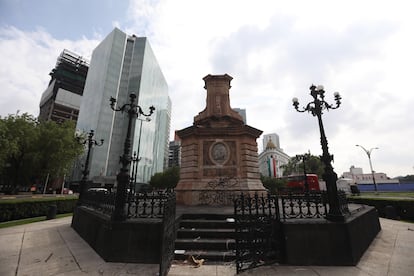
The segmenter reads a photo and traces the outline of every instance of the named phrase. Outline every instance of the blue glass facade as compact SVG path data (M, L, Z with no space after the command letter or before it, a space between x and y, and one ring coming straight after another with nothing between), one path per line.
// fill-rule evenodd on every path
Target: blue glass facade
M105 139L104 145L93 149L90 166L90 178L96 176L115 177L120 168L119 159L123 152L128 120L126 113L114 112L109 105L110 96L116 98L118 106L129 102L129 94L133 93L137 95L138 103L146 114L152 104L156 109L149 122L143 117L137 119L133 128L132 146L131 155L135 150L141 159L138 168L138 182L147 182L154 173L160 172L164 169L168 154L169 128L170 124L171 104L168 94L168 86L152 50L146 38L142 37L129 36L118 29L114 29L94 50L86 82L77 125L77 129L86 132L94 128L96 135L96 139Z

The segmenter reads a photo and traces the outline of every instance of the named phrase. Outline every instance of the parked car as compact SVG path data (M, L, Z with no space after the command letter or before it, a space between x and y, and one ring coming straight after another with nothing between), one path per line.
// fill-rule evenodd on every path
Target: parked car
M89 187L88 192L99 193L107 194L109 193L108 189L100 187L92 187L94 188L90 188Z
M73 195L71 194L73 194L73 191L72 190L68 188L64 188L63 190L63 194Z
M141 183L137 184L137 187L136 192L141 193L149 193L153 191L153 187L150 185L146 183Z

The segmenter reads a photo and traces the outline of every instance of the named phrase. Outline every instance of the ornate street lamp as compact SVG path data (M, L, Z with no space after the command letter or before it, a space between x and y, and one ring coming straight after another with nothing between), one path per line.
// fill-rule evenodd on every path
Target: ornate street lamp
M90 130L90 131L87 138L83 140L79 137L77 137L78 142L83 145L87 144L87 154L84 166L84 170L82 172L82 176L83 174L80 184L79 195L78 204L79 206L82 202L83 196L85 193L87 189L87 181L89 173L89 163L90 153L93 146L102 146L104 141L103 139L99 140L101 141L99 142L94 139L93 138L94 134L94 130Z
M344 221L345 217L342 211L336 183L337 179L337 175L334 171L331 162L333 160L333 156L329 154L328 148L328 144L323 125L322 116L324 110L337 109L341 103L341 97L338 92L334 93L336 104L335 106L327 103L324 99L325 92L322 85L318 86L312 85L310 88L310 94L314 100L306 105L307 106L299 110L299 103L297 98L292 98L293 105L298 112L308 112L317 117L318 121L321 138L320 139L323 152L321 159L325 166L324 173L322 177L326 183L329 207L329 211L326 217L328 220L337 221Z
M134 119L141 115L148 117L152 115L156 107L150 106L150 111L147 115L142 111L141 107L135 103L136 98L136 94L130 93L130 103L122 105L121 107L115 107L116 99L112 97L110 99L110 105L111 109L115 111L119 111L128 113L128 123L127 132L124 144L124 150L123 155L119 158L122 165L121 169L117 176L117 189L115 203L115 208L112 219L115 221L122 221L126 219L125 206L127 193L127 189L130 177L129 174L129 166L132 159L130 155L131 143L131 130Z
M372 166L371 157L371 152L375 149L379 149L378 147L372 148L369 150L368 150L362 146L360 145L355 145L359 147L360 147L364 150L368 157L371 171L373 181L375 192L376 194L377 192L377 185L376 183L374 171Z

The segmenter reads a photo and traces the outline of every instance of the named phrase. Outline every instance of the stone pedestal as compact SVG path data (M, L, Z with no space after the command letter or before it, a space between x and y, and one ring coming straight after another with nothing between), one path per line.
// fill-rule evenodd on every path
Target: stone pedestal
M265 190L260 180L256 139L261 135L262 131L246 125L240 115L230 107L229 94L231 76L226 75L207 75L204 79L207 92L207 101L206 108L195 117L193 125L176 132L181 140L181 163L180 180L176 188L177 203L187 205L232 205L232 198L242 192L247 193L264 192Z
M377 212L375 208L370 206L365 206L364 208L352 214L343 222L334 222L323 219L293 219L282 222L283 226L285 254L285 262L290 265L337 266L352 266L357 265L362 256L381 229Z

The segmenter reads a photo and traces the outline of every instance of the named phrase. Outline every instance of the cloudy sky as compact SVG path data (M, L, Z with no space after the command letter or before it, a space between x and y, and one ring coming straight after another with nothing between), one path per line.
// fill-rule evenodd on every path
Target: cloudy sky
M371 153L374 171L387 173L391 177L414 174L414 117L413 113L414 95L411 82L414 75L414 20L410 1L306 1L180 0L161 1L141 0L122 1L110 0L0 0L0 49L2 65L0 69L0 117L18 111L38 115L40 98L50 79L49 74L62 50L66 48L87 58L100 41L116 26L128 34L148 37L169 85L170 96L173 104L171 131L191 126L194 116L204 108L206 95L202 78L208 74L230 74L233 78L230 94L232 107L246 108L247 123L265 133L278 133L283 150L291 156L308 152L317 155L321 154L318 125L316 118L307 113L298 113L293 109L291 99L298 96L301 106L311 101L308 87L312 84L323 84L326 91L326 100L333 103L333 92L339 92L343 98L341 108L325 113L323 117L330 151L334 156L334 167L339 176L352 165L363 168L364 172L370 171L367 155L356 144L369 148L379 147ZM259 151L263 143L258 139Z

